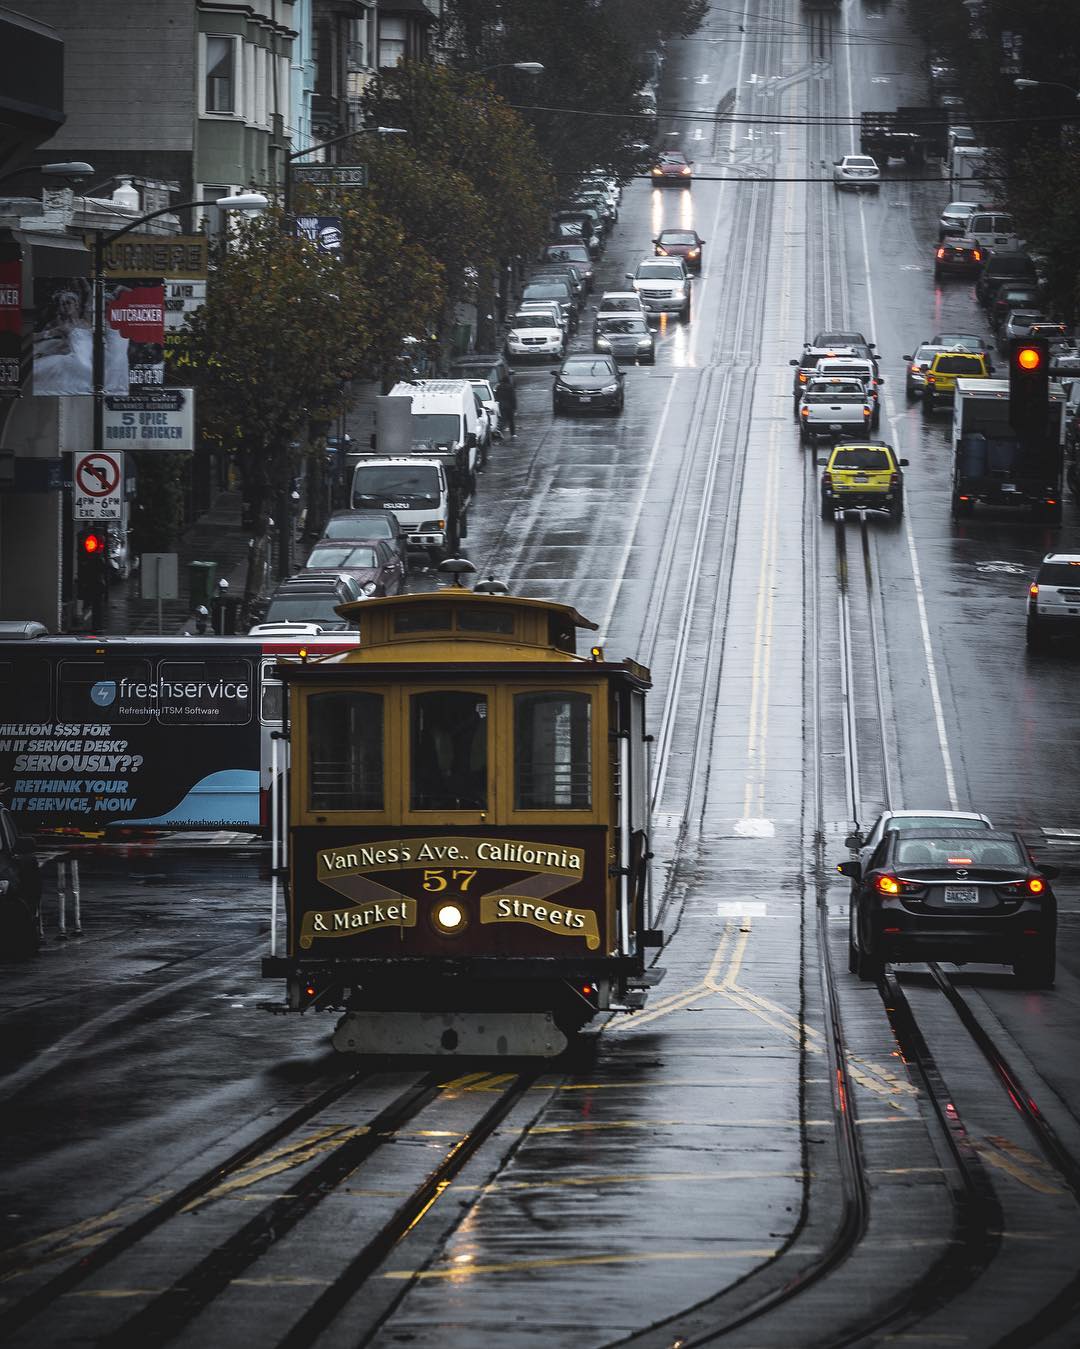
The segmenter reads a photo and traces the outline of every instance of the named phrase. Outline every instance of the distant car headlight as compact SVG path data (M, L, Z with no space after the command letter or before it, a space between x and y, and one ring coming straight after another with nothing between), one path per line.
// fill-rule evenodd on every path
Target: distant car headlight
M606 394L617 393L619 386L617 382L615 382L602 388L601 392Z
M639 348L646 347L651 347L653 344L653 339L650 337L644 337L639 339L637 344Z
M597 348L610 350L611 346L609 339L602 337L597 337L596 342Z

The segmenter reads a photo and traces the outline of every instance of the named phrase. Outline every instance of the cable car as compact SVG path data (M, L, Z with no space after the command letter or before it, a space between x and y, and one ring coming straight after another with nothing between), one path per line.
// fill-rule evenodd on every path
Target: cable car
M644 720L650 673L631 659L608 663L599 647L577 654L577 632L596 627L568 605L489 592L506 588L490 581L472 591L456 582L441 591L351 602L338 610L359 627L359 643L346 651L279 666L277 673L287 693L285 763L272 804L274 867L270 956L263 960L263 977L285 980L285 1011L341 1010L334 1048L359 1054L557 1055L597 1012L637 1010L663 972L646 968L646 953L662 939L653 924L649 868L649 741ZM278 951L278 881L284 882L284 952Z

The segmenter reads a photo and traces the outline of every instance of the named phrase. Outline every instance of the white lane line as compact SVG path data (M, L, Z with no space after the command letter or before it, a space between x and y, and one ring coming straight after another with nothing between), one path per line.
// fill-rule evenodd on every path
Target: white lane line
M926 664L938 742L943 764L947 792L951 810L959 808L952 757L950 750L928 620L921 574L910 516L905 510L904 517L905 533L912 570L923 650ZM865 212L865 201L859 196L859 219L870 328L869 339L876 344L876 326L875 305ZM847 101L852 124L851 141L853 153L855 142L851 45L846 42L847 86ZM897 417L890 391L884 393L889 424L893 426Z

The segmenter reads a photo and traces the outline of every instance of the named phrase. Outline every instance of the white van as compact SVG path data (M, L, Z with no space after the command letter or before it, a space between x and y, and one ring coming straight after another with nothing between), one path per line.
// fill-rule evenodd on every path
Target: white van
M412 401L412 448L414 453L437 452L440 447L457 450L464 446L468 448L468 468L470 475L475 475L482 431L479 414L472 386L467 380L422 379L412 383L400 382L392 388L390 397L409 397Z
M962 237L973 241L985 250L1010 252L1021 250L1022 244L1016 230L1012 215L1006 212L994 209L981 209L973 212L965 224Z

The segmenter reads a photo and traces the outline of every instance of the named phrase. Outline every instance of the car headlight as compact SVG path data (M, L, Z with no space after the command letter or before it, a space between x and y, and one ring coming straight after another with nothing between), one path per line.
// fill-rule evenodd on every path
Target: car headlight
M374 582L363 583L362 589L365 594L369 595L373 595L377 587Z
M639 348L644 347L650 347L653 345L653 341L651 337L644 337L639 339L637 344Z
M610 341L604 337L598 337L596 341L597 348L610 350Z
M601 392L605 394L609 394L617 392L619 387L618 383L616 382L602 388Z

